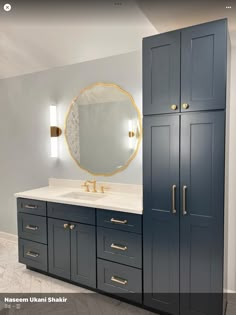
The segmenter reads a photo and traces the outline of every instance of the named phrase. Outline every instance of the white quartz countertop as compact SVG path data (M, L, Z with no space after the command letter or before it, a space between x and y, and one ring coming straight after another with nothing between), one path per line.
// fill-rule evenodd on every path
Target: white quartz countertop
M15 195L18 199L18 197L30 199L41 200L51 202L89 207L103 209L108 210L112 210L137 214L143 214L142 198L142 194L133 192L113 191L105 192L104 194L98 193L89 192L85 192L81 189L76 187L58 186L49 186L17 193ZM76 195L78 193L82 193L82 198L78 199L71 196L62 196L73 193ZM94 200L83 200L83 194L86 198L90 196L95 199ZM99 199L96 199L98 195Z

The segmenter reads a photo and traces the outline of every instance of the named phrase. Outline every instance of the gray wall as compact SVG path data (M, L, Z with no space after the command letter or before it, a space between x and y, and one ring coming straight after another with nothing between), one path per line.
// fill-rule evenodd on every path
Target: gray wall
M13 193L47 185L49 177L76 179L87 179L92 176L80 169L70 157L64 137L60 137L60 158L57 160L50 158L49 115L49 106L57 103L60 124L63 128L65 116L71 101L84 87L96 82L110 82L118 84L133 96L139 108L141 108L141 96L142 92L141 85L141 51L130 53L58 68L22 76L0 80L0 184L0 231L16 234L16 208ZM111 177L97 178L99 180L127 183L141 184L142 180L141 161L141 147L138 155L126 170Z

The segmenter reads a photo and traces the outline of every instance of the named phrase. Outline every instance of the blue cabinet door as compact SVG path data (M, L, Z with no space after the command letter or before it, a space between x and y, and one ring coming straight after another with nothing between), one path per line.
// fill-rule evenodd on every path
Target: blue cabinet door
M48 256L49 270L48 268L49 273L53 274L66 279L70 279L70 231L68 222L62 220L48 218Z
M223 262L224 248L223 244L224 230L224 130L225 112L211 112L183 114L181 118L181 207L180 234L180 286L181 296L180 311L181 315L194 315L198 314L207 315L222 315L222 300L220 297L223 290Z
M82 224L72 223L71 226L71 280L78 283L94 288L96 288L96 239L95 226L93 226Z
M227 55L227 20L221 20L187 28L181 31L181 112L188 111L225 109L226 91ZM186 109L183 104L188 104Z
M144 38L143 42L143 111L144 115L158 114L178 112L180 103L180 31L176 31ZM172 107L172 105L176 105L176 107Z
M179 119L179 115L164 115L156 116L144 117L143 166L143 173L144 201L143 208L144 212L143 217L143 259L144 299L144 304L157 310L170 313L175 315L179 314Z

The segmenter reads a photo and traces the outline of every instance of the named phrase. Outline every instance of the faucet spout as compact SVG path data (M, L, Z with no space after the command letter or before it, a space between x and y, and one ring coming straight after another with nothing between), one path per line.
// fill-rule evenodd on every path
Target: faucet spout
M97 189L96 184L97 184L96 180L92 180L94 181L87 181L88 183L93 184L93 192L97 192Z

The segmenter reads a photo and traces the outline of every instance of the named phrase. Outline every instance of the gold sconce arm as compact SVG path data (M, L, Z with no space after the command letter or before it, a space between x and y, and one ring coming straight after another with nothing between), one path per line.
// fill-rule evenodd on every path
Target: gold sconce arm
M134 131L129 131L129 138L133 138L135 135Z
M50 136L53 137L59 137L62 133L62 131L59 127L55 126L51 126L50 129Z

